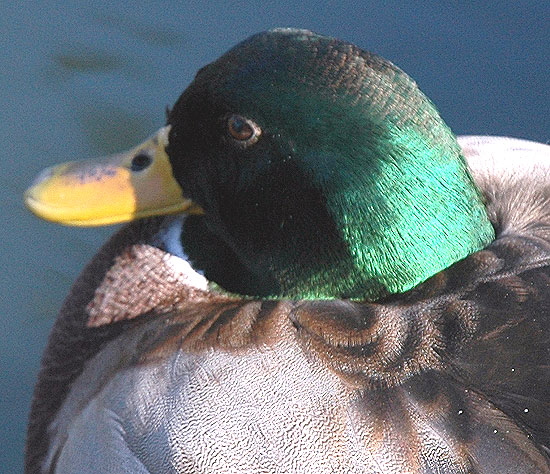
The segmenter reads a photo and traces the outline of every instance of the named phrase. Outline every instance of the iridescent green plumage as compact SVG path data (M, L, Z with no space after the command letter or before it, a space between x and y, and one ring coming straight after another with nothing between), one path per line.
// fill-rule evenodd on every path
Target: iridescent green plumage
M190 197L206 210L199 234L191 228L184 232L184 243L192 258L207 276L231 291L263 297L376 299L390 293L401 293L488 244L495 236L455 139L431 103L407 75L387 61L343 42L302 31L278 31L254 36L199 72L194 83L183 94L168 119L172 127L169 151L175 175ZM223 130L224 117L235 112L255 122L263 130L259 141L243 149L230 142ZM226 248L225 260L233 261L233 271L225 271L219 255L211 260L203 245L205 239L215 241L215 249ZM193 134L198 129L207 133Z

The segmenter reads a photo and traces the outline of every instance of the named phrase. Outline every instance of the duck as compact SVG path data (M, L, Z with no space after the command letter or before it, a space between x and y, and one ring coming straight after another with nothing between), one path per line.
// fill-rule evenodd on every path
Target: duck
M282 28L254 34L202 69L167 114L167 124L144 143L126 152L95 161L74 161L45 170L25 193L26 206L40 218L67 225L89 226L125 223L88 263L69 292L50 335L34 393L27 431L26 473L64 473L549 473L550 465L550 146L509 137L455 136L411 77L390 62L347 42L305 30Z

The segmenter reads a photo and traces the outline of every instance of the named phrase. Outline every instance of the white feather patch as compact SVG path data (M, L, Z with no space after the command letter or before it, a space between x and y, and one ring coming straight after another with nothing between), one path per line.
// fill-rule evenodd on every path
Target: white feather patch
M181 234L186 216L184 215L179 215L167 220L155 238L154 244L159 245L168 253L165 260L167 265L184 280L186 284L195 288L203 290L208 290L208 281L204 276L202 270L195 270L189 262L189 257L185 251L181 242Z

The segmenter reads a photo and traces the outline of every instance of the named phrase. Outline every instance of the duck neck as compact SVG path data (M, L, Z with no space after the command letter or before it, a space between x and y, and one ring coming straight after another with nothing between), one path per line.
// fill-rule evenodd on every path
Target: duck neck
M296 182L290 183L285 192L287 199L277 203L277 210L267 208L274 203L255 201L241 208L241 216L246 214L249 225L238 233L220 232L198 217L188 229L184 243L196 265L205 271L205 276L232 292L266 298L317 299L345 298L374 301L389 294L405 292L456 262L483 248L494 239L494 233L481 198L468 172L459 148L451 134L447 143L434 143L413 134L406 136L401 133L395 136L378 137L380 145L371 148L372 158L355 161L344 160L349 166L339 166L335 156L325 157L333 168L330 172L323 171L324 181L322 194L298 186L306 178L297 171L294 175ZM323 159L317 151L314 158L320 163ZM231 235L230 239L220 239L217 235ZM377 163L366 170L365 163Z
M489 220L481 197L472 180L456 140L446 128L436 135L445 139L434 141L416 133L401 133L384 137L377 146L372 147L372 153L377 155L377 166L365 172L347 169L335 182L347 184L327 194L328 207L333 210L334 219L347 246L350 268L348 276L339 280L338 288L348 288L348 297L375 301L386 294L403 293L460 260L488 245L494 238L494 230ZM361 183L349 184L350 179L359 179Z

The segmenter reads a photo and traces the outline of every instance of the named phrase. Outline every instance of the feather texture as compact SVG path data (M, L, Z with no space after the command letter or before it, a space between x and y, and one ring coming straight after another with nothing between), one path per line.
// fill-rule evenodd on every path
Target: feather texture
M167 254L151 244L162 225L161 219L144 220L126 227L110 240L80 275L64 305L50 337L32 407L27 448L27 472L236 472L541 473L550 471L550 157L549 147L524 141L469 136L460 141L476 181L486 199L488 212L498 236L491 245L459 262L410 291L372 304L347 301L268 301L235 297L190 285L188 276L167 264Z

